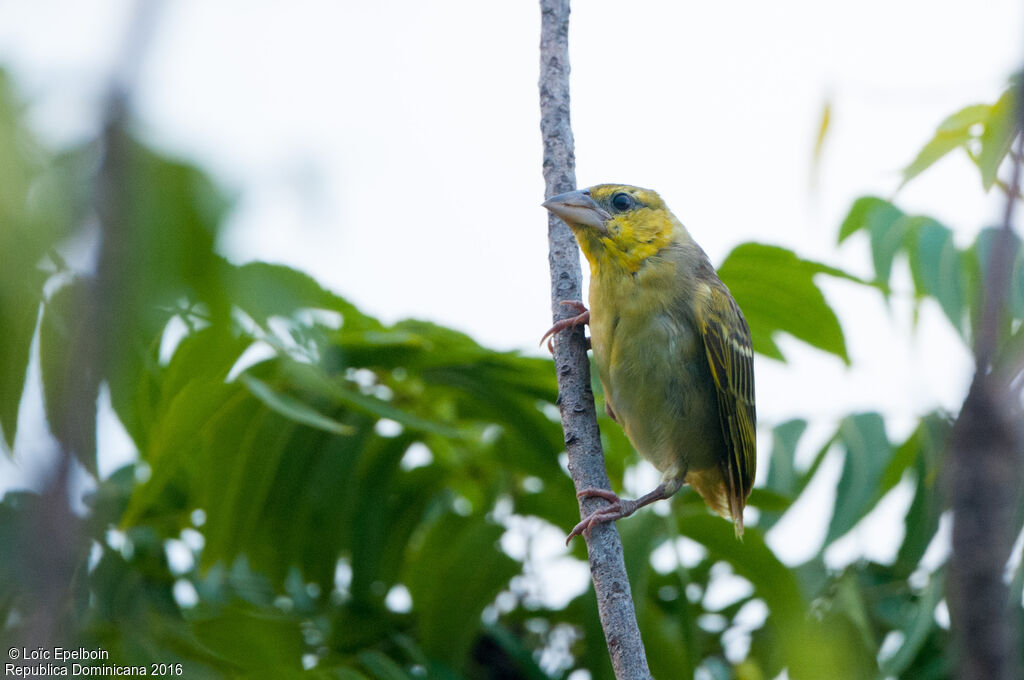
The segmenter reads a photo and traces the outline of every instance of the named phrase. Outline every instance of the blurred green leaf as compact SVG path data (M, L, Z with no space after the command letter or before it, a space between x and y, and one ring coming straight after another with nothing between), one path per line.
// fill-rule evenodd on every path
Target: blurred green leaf
M258 610L242 605L224 607L216 616L199 618L191 624L197 637L213 652L236 667L250 672L273 673L275 668L287 669L294 668L296 660L300 658L305 648L299 626L291 617L273 614L265 610Z
M411 441L410 436L368 442L354 470L349 472L358 479L352 500L350 544L353 576L350 588L354 602L369 603L380 599L381 591L390 588L394 580L401 576L396 565L385 563L386 556L401 559L410 535L423 520L426 507L435 491L434 485L406 486L399 481L399 464ZM408 521L398 522L399 517L406 508L419 515L405 517ZM397 555L394 551L394 538L401 545Z
M965 331L963 322L965 277L964 258L954 243L952 231L947 227L930 218L918 217L913 220L913 247L908 247L911 269L918 295L932 295L939 303L941 308L956 330L963 335Z
M432 657L457 665L464 659L472 639L481 626L481 612L519 570L518 563L503 553L496 544L504 530L479 516L463 517L447 513L431 528L417 554L408 564L405 579L417 611L417 637L424 651Z
M773 513L782 512L788 509L792 504L794 499L789 496L777 493L769 489L763 488L757 488L752 490L747 503L749 506L757 508L763 512ZM760 524L764 529L763 520Z
M0 427L7 450L12 450L16 434L18 414L43 287L48 275L39 269L44 256L53 250L59 239L67 230L67 216L58 208L70 192L55 191L51 201L32 201L32 193L42 194L42 180L54 177L56 161L43 150L26 124L22 107L16 100L6 74L0 71L0 251L3 255L3 265L0 269ZM68 189L73 183L61 182L61 189ZM47 187L57 183L48 181Z
M915 159L903 170L901 187L926 170L951 151L964 146L972 138L968 128L946 128L940 127L929 142L922 148Z
M174 485L189 473L206 479L208 470L200 469L203 432L208 432L219 416L238 408L243 392L239 385L227 384L216 378L212 380L197 376L179 390L163 404L153 423L148 447L140 450L140 456L152 468L152 476L133 495L122 521L127 526L133 525L152 512L162 514L168 511L175 492ZM174 497L178 510L183 511L180 497Z
M358 655L359 662L374 680L409 680L410 676L404 671L400 665L379 651L371 650L367 650Z
M765 544L760 531L752 530L744 533L743 542L737 541L730 525L701 511L701 513L681 517L678 522L679 532L704 546L715 556L728 562L736 573L752 583L757 596L764 600L784 634L797 634L803 620L804 600L792 572L784 565L778 559Z
M802 419L793 419L774 427L772 431L772 447L770 455L766 488L785 498L795 499L800 489L800 478L795 466L795 456L797 444L804 433L808 423ZM788 505L773 510L760 505L761 515L757 526L766 531L776 524L787 507Z
M838 485L834 511L825 540L826 546L851 529L872 509L879 499L877 490L892 453L892 449L887 438L883 419L876 413L863 413L845 418L839 429L839 438L845 450L844 465Z
M880 198L868 196L856 200L844 220L840 229L839 238L840 243L853 234L862 230L867 231L870 239L876 281L888 287L894 255L903 247L907 230L909 226L902 211L890 202Z
M299 428L292 422L280 418L276 412L259 409L248 417L245 426L232 417L225 432L235 436L211 439L203 450L205 468L213 473L207 477L201 505L207 509L207 542L205 556L209 561L245 555L251 559L255 569L268 574L277 582L287 575L287 561L276 555L267 556L267 545L263 540L262 524L283 460L287 459L289 442ZM241 408L234 416L246 413Z
M0 281L0 343L0 426L8 451L13 451L19 410L29 359L29 351L35 330L45 275L36 270L21 273L18 282Z
M993 247L1001 241L1001 229L997 227L986 227L980 231L968 254L973 253L973 259L977 265L976 271L972 271L971 288L973 295L972 303L977 305L981 297L978 293L987 283L989 274ZM1015 232L1011 232L1010 243L1012 269L1010 279L1010 290L1007 298L1009 316L1018 319L1024 318L1024 252L1021 248L1021 239ZM980 312L974 312L972 316L980 319Z
M916 569L938 529L941 514L946 502L941 491L938 476L942 464L943 452L950 433L950 424L948 420L937 415L929 415L923 419L913 434L901 448L914 447L913 465L916 475L914 496L904 521L905 528L904 539L898 550L894 569L902 575L908 576Z
M347 329L381 329L380 324L361 313L345 299L326 290L309 275L282 265L260 262L253 262L242 265L225 265L224 282L228 296L232 302L259 324L266 326L270 318L275 316L292 317L302 310L313 309L333 311L342 315L342 322Z
M998 170L1006 156L1010 151L1013 140L1017 136L1016 108L1017 92L1016 87L1010 87L992 107L989 115L984 122L984 127L980 137L981 147L977 162L981 174L983 187L988 191L998 178Z
M901 629L903 640L897 652L882 663L882 673L888 677L902 677L920 651L928 636L936 626L935 619L935 611L945 592L945 577L943 571L931 575L922 593L910 606L914 614L908 617L909 623Z
M75 364L75 343L82 341L86 322L81 313L86 308L93 294L93 283L85 279L79 279L53 293L45 304L39 332L40 361L45 409L51 432L90 472L96 472L95 408L77 408L80 402L96 401L96 394L72 394L72 375L83 368ZM80 441L71 441L76 436L85 437ZM68 411L75 404L74 413ZM72 423L72 418L81 419Z
M336 666L325 670L325 677L333 678L336 680L369 680L368 676L352 668Z
M525 680L549 680L549 675L542 670L533 657L532 650L527 646L522 639L503 627L496 625L488 625L486 629L488 638L492 640L507 656L505 661L515 663L515 668L507 667L499 669L487 665L485 658L483 665L484 672L503 672L509 674L516 673L516 677Z
M97 481L75 534L79 567L60 622L70 644L108 649L119 663L182 660L186 677L438 678L561 677L583 668L596 680L614 678L592 590L557 610L537 599L528 569L502 550L505 527L569 527L579 517L572 484L563 467L565 444L556 413L557 388L551 360L489 350L465 334L419 319L384 325L300 271L267 263L231 264L214 248L228 203L202 171L128 140L105 158L121 162L121 210L92 209L101 149L95 141L57 155L37 144L0 81L0 251L7 255L0 277L0 423L8 448L13 440L42 289L46 286L39 340L45 408L56 431L69 401L67 377L83 367L74 360L78 320L92 279L76 278L61 255L98 213L116 216L115 256L99 269L117 283L109 301L108 361L95 369L96 384L108 383L114 409L138 448L140 461ZM668 518L649 511L619 524L639 622L656 677L713 676L763 680L787 672L790 678L951 677L950 633L934 621L943 571L923 580L922 557L936 535L944 502L938 478L949 433L948 416L926 415L906 440L893 448L880 413L848 416L802 469L794 457L812 422L797 417L774 428L766 484L748 498L761 517L740 542L691 489L680 493ZM966 252L956 247L950 230L930 218L907 215L892 202L867 196L855 202L839 230L840 243L861 230L869 236L875 279L871 283L779 247L743 243L724 262L720 272L747 316L757 352L783 359L776 335L781 331L849 362L841 326L814 279L819 273L873 286L887 295L896 257L907 256L918 301L931 296L964 335L964 309L973 323L994 231L984 229ZM764 531L788 510L813 511L801 497L838 441L845 455L828 541L850 532L894 486L915 483L903 539L892 566L859 559L837 574L820 554L797 566L783 564L764 541ZM0 562L0 624L6 636L22 639L38 598L37 575L25 557L38 546L39 495L8 491L0 503ZM1013 132L1005 99L995 106L970 106L948 117L903 177L906 181L958 145L966 146L990 187ZM621 428L602 415L602 443L615 489L638 459ZM725 604L709 596L731 571L754 587ZM1010 313L1024 317L1024 266L1017 241ZM894 633L904 636L898 649L878 661L878 645ZM1003 334L1024 347L1019 323L1007 317ZM747 658L730 668L744 635L752 636ZM412 596L406 612L390 596L404 585ZM667 572L659 560L675 546L681 559ZM183 606L175 597L194 586L199 602ZM585 546L577 541L563 564L584 558ZM1024 570L1018 570L1010 587L1019 597ZM750 624L763 602L768 619Z
M347 435L353 433L353 428L343 424L318 412L307 404L289 395L276 391L267 384L248 373L243 373L237 379L258 399L268 407L282 415L298 423L318 428L337 435Z
M467 434L455 428L423 418L398 408L386 401L369 394L364 394L356 388L347 386L352 384L337 379L331 380L315 367L290 361L285 367L288 374L298 384L335 401L340 405L353 408L381 418L386 418L421 432L430 433L452 438L464 438Z
M962 130L967 130L973 126L985 123L990 116L992 111L992 106L984 104L976 104L967 106L949 116L939 125L938 131L950 133Z
M819 123L811 158L811 180L810 185L812 190L815 190L817 186L820 167L824 152L825 143L831 129L832 111L832 103L830 99L826 98L823 102Z
M849 358L839 321L818 287L814 284L813 277L820 273L860 282L857 278L832 267L800 258L788 249L754 243L746 243L734 248L718 271L742 310L750 326L754 350L772 358L785 360L773 337L776 332L785 332L817 348L835 355L848 364Z

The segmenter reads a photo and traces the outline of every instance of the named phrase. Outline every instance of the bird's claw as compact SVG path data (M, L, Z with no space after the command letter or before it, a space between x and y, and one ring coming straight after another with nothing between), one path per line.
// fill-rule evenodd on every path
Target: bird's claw
M555 335L563 330L589 323L590 317L589 310L580 302L572 300L566 300L559 304L573 308L578 315L557 321L541 338L540 343L542 346L547 340L547 345L550 352L554 352L553 340Z
M611 505L599 509L592 512L580 521L571 531L567 537L566 542L567 547L574 536L582 535L589 540L592 529L596 526L610 521L614 521L632 514L636 509L636 501L623 500L610 490L594 488L586 488L577 493L577 498L598 497L607 500Z

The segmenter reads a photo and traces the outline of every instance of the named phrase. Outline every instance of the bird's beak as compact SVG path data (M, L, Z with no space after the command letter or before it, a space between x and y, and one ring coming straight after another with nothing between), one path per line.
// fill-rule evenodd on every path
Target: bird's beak
M600 207L585 190L576 190L553 196L541 205L571 226L586 226L605 231L605 222L610 219L611 215Z

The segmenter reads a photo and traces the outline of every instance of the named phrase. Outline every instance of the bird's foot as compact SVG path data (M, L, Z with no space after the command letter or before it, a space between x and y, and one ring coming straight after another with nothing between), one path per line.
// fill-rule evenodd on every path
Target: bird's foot
M577 498L592 497L598 497L607 500L610 504L591 513L575 526L566 539L567 546L573 537L582 534L589 540L591 530L596 526L606 522L617 520L632 514L638 509L649 504L672 496L679 487L679 483L669 484L662 482L655 489L639 498L634 500L620 498L613 492L607 489L587 488L577 492Z
M589 323L590 317L589 311L582 303L577 301L568 300L559 303L572 308L577 312L576 316L570 317L557 322L541 337L540 344L542 345L547 341L548 350L554 353L553 340L555 335L565 329L572 328Z
M566 546L576 535L584 535L589 541L591 530L596 526L610 521L614 521L633 514L640 506L639 500L622 499L610 490L594 488L586 488L577 493L577 498L592 497L598 497L606 500L611 504L594 511L588 515L572 529L566 540Z

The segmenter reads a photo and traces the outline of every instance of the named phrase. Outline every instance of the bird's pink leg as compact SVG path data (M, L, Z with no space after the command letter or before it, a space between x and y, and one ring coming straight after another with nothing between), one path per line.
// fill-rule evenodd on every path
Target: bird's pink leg
M581 303L576 301L563 301L559 304L571 307L577 312L577 315L556 322L542 337L540 341L541 346L547 339L549 351L553 352L553 337L563 330L589 323L590 318L590 314L586 307Z
M589 540L591 530L596 526L605 522L614 521L632 514L638 509L656 501L668 498L673 494L664 483L660 483L655 489L641 497L634 500L619 498L614 492L604 489L590 488L584 489L577 493L577 498L592 497L598 497L607 500L611 505L592 512L573 528L566 540L567 546L573 537L582 534Z

